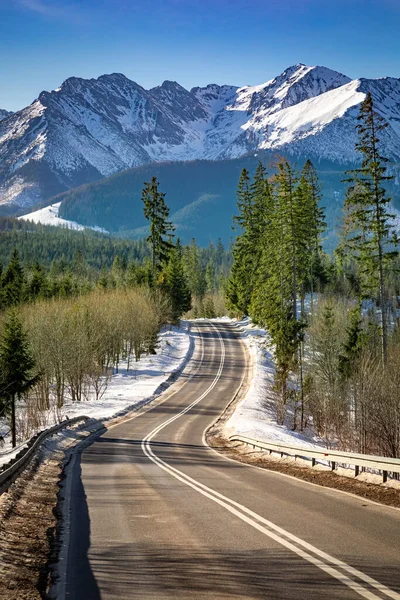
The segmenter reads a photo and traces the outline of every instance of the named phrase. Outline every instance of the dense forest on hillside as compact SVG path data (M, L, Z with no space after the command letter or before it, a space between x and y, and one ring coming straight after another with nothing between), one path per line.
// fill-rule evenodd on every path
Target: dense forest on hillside
M226 245L235 237L230 226L230 217L235 211L235 195L237 182L242 168L246 168L253 175L260 160L270 171L277 158L275 154L264 152L238 159L218 161L198 161L150 164L125 171L102 180L73 189L52 199L52 203L62 201L59 216L86 225L96 225L125 237L144 237L146 224L143 214L140 199L143 182L155 176L164 190L171 213L171 219L176 227L176 233L186 244L194 236L199 244L204 246L220 237ZM328 228L323 241L325 249L333 250L338 239L334 231L337 226L344 197L342 182L347 165L339 165L323 161L315 161L324 195ZM306 162L306 157L293 157L292 162L300 168Z
M11 218L0 218L0 305L4 308L21 302L42 298L76 296L93 290L97 287L109 289L132 287L149 284L151 249L146 239L132 240L123 240L88 230L80 231L34 224ZM194 239L186 246L182 247L182 262L192 296L194 309L201 312L204 298L208 295L215 294L222 298L224 285L228 276L232 259L230 251L226 249L220 240L201 249ZM219 312L223 310L219 299ZM10 291L16 285L16 290Z
M81 253L90 267L96 270L111 267L116 255L128 262L132 260L140 262L151 255L147 243L144 239L133 240L121 239L94 232L88 229L81 231L38 224L12 218L0 217L0 233L1 237L0 252L0 262L4 265L8 262L14 249L17 249L22 262L28 265L38 261L42 266L48 267L54 262L62 261L69 265L72 263L77 252Z

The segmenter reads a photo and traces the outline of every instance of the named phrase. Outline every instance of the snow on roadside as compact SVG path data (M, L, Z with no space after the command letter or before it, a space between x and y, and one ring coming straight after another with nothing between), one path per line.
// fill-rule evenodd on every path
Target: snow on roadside
M326 447L325 442L308 428L304 432L291 431L290 426L290 420L292 416L288 410L288 417L284 425L277 425L271 390L273 385L275 367L272 351L268 344L268 334L264 329L255 327L249 317L239 322L234 319L224 317L217 320L233 323L237 326L248 348L251 360L252 378L246 395L238 405L230 418L225 425L225 430L228 437L234 435L241 435L262 441L320 449ZM360 473L356 479L367 482L400 489L400 482L390 478L386 483L382 485L382 475L372 469L367 468L365 472ZM354 478L354 466L337 465L335 473L346 477ZM310 461L292 457L285 457L283 461L310 466ZM324 469L329 468L329 461L319 460L316 469Z
M0 452L0 467L4 464L15 458L18 453L27 445L27 441L15 447L13 450L7 449L8 447L9 449L10 444L5 444L4 449Z
M183 320L180 327L169 326L162 329L159 336L159 343L156 355L145 355L137 362L132 361L128 372L126 362L120 362L119 373L114 374L102 398L97 400L84 401L80 403L74 403L67 401L64 407L64 414L71 418L83 414L98 419L108 418L153 397L157 390L168 378L172 374L180 370L186 362L190 347L189 323Z
M67 417L71 418L82 415L98 420L104 420L120 414L148 402L162 392L165 383L171 375L180 371L184 366L189 358L191 345L189 331L190 324L186 321L181 321L180 327L170 326L164 327L159 334L159 342L156 355L145 355L137 362L131 362L128 371L126 362L121 362L117 373L113 375L102 397L96 401L93 395L87 400L74 403L66 397L64 406L58 414L50 409L45 416L45 426L41 429L46 429ZM10 461L27 444L25 442L12 451L10 447L10 440L8 435L6 445L0 450L0 466ZM8 431L9 427L0 421L0 433Z
M323 447L325 443L308 428L303 432L292 431L289 426L290 412L287 421L284 425L278 425L276 421L276 415L271 391L273 384L275 368L271 348L268 347L268 334L264 329L255 327L249 317L239 322L230 319L231 323L236 323L241 332L250 354L253 372L249 388L246 395L236 408L233 414L226 424L226 431L228 435L241 435L264 441L308 447Z

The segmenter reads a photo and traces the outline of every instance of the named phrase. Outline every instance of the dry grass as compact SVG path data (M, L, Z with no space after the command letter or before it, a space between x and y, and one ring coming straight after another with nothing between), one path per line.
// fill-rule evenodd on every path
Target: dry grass
M63 453L57 451L49 458L44 459L38 456L26 470L0 499L0 600L33 600L45 598L48 585L48 564L51 556L57 521L55 513L57 502L58 484Z

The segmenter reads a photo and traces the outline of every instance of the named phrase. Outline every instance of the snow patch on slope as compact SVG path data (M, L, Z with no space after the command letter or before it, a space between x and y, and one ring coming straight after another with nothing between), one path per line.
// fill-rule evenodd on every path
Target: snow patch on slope
M90 227L86 227L76 222L64 219L59 216L59 209L62 202L58 202L28 214L18 217L20 219L33 222L34 223L46 225L58 226L80 231L86 229L86 228L103 233L109 233L104 229L96 226Z
M268 137L261 142L260 148L265 149L288 144L296 139L313 135L320 131L328 124L341 117L351 108L361 103L366 95L358 90L359 81L355 80L339 88L327 92L321 96L317 96L285 109L271 115L258 115L261 117L257 122L249 123L245 127L251 127L256 131L268 131Z

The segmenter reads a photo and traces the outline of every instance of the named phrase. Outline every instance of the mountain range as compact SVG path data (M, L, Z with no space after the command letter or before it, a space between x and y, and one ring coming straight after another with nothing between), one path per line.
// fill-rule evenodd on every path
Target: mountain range
M28 212L35 206L52 201L53 197L69 189L102 179L120 171L154 162L206 160L219 161L255 155L259 152L284 154L299 160L308 156L317 161L328 161L334 165L351 164L360 159L355 150L357 114L366 93L371 92L376 108L389 123L382 137L382 152L395 164L400 161L400 78L352 79L327 67L298 64L287 69L279 76L261 85L240 87L212 84L187 90L175 82L166 81L160 86L147 90L120 74L103 75L96 79L69 78L56 90L41 93L31 105L14 113L0 112L0 211L4 214Z

